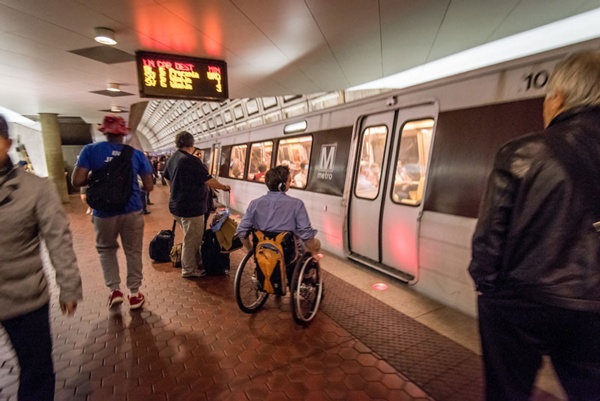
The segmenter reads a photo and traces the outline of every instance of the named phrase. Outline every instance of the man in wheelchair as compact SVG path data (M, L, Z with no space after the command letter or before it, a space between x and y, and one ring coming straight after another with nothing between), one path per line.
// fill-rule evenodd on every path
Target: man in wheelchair
M265 181L269 191L263 196L251 201L244 216L238 226L235 234L240 238L246 249L253 251L253 245L248 235L255 230L274 233L287 232L293 233L296 242L297 254L291 253L288 246L283 247L286 255L286 264L290 264L295 259L297 255L301 255L306 251L316 256L320 249L320 241L315 238L317 230L312 228L310 220L304 204L300 199L291 197L286 194L291 184L291 175L288 166L276 166L266 172Z

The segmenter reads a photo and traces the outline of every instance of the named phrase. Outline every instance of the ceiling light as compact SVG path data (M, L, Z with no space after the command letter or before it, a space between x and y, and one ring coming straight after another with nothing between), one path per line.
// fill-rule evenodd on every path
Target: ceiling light
M120 107L117 105L112 105L111 108L111 112L120 113L122 111Z
M109 91L116 92L121 92L120 85L116 83L107 83L107 85L106 89Z
M97 27L99 28L95 28L95 40L100 43L102 44L109 45L114 45L118 43L115 39L115 33L112 29L101 27Z

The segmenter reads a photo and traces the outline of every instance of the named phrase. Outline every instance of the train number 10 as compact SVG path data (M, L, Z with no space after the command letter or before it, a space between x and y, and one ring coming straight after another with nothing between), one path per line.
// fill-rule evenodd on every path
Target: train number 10
M543 70L536 73L532 73L524 77L523 79L526 83L526 91L533 89L540 89L544 87L547 83L549 78L549 74L547 70Z

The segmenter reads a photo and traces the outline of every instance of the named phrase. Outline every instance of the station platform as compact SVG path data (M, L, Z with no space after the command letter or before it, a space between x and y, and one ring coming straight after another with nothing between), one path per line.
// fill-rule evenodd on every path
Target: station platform
M181 278L181 271L169 263L153 264L148 255L148 243L157 232L172 226L172 218L168 211L168 189L159 184L151 194L150 214L145 216L144 259L144 282L141 290L146 296L146 304L139 310L130 310L126 302L115 311L107 308L108 291L104 284L96 250L93 226L78 195L72 195L66 207L74 236L74 244L83 280L84 296L74 317L62 317L57 302L58 292L53 282L51 313L57 385L55 399L59 401L118 401L311 400L403 400L471 401L482 400L483 379L476 320L445 307L416 293L407 285L347 260L326 253L321 263L324 272L325 294L322 306L315 320L306 328L296 325L291 316L289 297L271 297L256 315L246 315L237 307L233 291L234 273L245 252L240 250L231 254L231 275L188 280ZM0 327L0 401L16 401L18 364L4 332ZM546 367L539 378L534 401L552 401L565 399L550 370ZM123 290L126 275L124 255L120 249L119 257ZM373 289L374 283L385 283L388 288L384 292ZM178 227L176 241L182 238Z

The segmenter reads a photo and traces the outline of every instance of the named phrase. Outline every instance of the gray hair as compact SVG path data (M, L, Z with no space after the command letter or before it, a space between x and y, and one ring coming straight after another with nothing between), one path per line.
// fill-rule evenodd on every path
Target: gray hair
M176 135L175 142L176 148L178 149L192 147L194 146L194 138L192 134L186 131L182 131Z
M558 91L563 92L565 99L565 108L568 109L579 106L590 105L600 105L600 52L596 51L586 51L573 54L557 64L551 76L547 86L547 95L551 96Z

